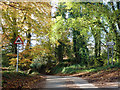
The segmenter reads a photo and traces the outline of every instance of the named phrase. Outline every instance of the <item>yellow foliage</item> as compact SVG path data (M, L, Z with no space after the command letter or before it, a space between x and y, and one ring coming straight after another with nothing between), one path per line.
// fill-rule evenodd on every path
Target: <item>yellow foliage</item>
M22 59L19 59L19 66L25 66L29 67L32 62L30 59L24 59L26 58ZM17 62L17 58L13 58L9 60L11 62L9 64L13 65L14 66L15 66Z
M8 56L17 57L17 54L10 53L8 54L6 55Z
M11 62L9 64L13 65L14 66L15 66L17 62L17 58L13 58L9 60Z

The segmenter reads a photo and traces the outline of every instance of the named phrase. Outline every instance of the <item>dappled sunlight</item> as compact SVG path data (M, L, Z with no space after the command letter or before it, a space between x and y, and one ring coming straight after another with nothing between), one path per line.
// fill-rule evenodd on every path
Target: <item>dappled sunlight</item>
M102 88L108 87L113 88L118 86L117 83L119 78L120 66L120 20L119 16L120 10L120 4L119 0L114 1L112 0L102 0L105 2L98 2L94 0L87 2L75 2L78 0L73 0L73 2L58 2L54 1L46 2L35 2L37 1L29 2L30 1L16 2L7 0L4 2L0 2L1 16L1 23L0 27L1 39L0 37L2 43L0 44L1 48L1 58L2 68L1 66L2 72L2 88L26 88L30 89L35 88L68 88L66 89L73 88L99 88L104 87Z
M91 84L85 84L81 83L83 84L75 84L81 88L98 88L96 87L95 87Z
M72 88L98 88L93 85L82 79L78 77L64 76L65 77L61 76L48 76L49 79L46 80L46 87L55 88L59 88L57 87L61 88L63 87ZM63 78L60 78L61 77Z

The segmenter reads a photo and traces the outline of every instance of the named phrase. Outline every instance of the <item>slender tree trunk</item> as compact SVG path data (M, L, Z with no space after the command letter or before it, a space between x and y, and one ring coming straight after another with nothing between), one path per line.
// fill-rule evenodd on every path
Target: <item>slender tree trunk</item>
M60 44L58 47L58 58L59 62L62 62L63 60L63 46Z
M30 30L28 30L27 39L27 43L25 48L26 50L30 49L31 45L31 35Z
M17 44L14 44L14 42L16 39L18 35L18 32L16 24L17 26L16 18L17 20L16 15L16 9L12 18L13 20L13 36L12 43L13 51L11 51L15 54L17 54Z
M75 56L76 63L77 63L79 58L78 59L77 47L77 41L76 32L77 31L73 30L73 49Z
M15 54L17 54L17 44L14 44L15 39L16 41L17 35L15 32L13 37L15 38L11 41L13 42L12 45L12 49L13 47L12 52Z
M98 45L97 34L95 37L95 58L99 57L98 56Z
M99 39L99 58L101 54L101 41Z
M57 48L57 52L58 62L62 62L63 60L63 51L64 53L63 47L64 47L62 42L59 40L57 41L60 43Z
M101 31L99 29L99 56L98 54L99 58L101 54Z

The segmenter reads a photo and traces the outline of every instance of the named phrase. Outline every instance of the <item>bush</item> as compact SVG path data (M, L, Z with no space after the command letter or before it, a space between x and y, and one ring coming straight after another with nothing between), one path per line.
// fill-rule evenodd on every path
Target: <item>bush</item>
M25 76L25 77L29 75L23 72L15 72L9 71L5 71L3 72L2 73L2 77L4 77L10 79L14 77L15 78L17 76Z
M45 71L46 63L45 62L41 62L41 60L39 59L34 59L33 63L30 65L31 69L34 71L42 72Z
M5 54L7 54L6 51L2 51L2 67L8 67L9 65L9 60L7 55Z

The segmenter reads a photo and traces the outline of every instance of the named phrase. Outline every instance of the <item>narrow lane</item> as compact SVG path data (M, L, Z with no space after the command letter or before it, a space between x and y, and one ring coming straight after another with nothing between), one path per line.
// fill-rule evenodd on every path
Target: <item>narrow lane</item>
M61 76L47 76L46 83L46 84L45 88L62 88L67 89L66 84L65 83L67 78L65 78Z
M52 88L56 89L54 88L58 89L58 88L62 90L70 90L68 89L73 88L81 90L88 90L85 88L98 88L96 87L92 84L88 83L87 81L82 79L78 77L66 76L47 76L46 83L46 84L45 88L48 89L54 89Z

